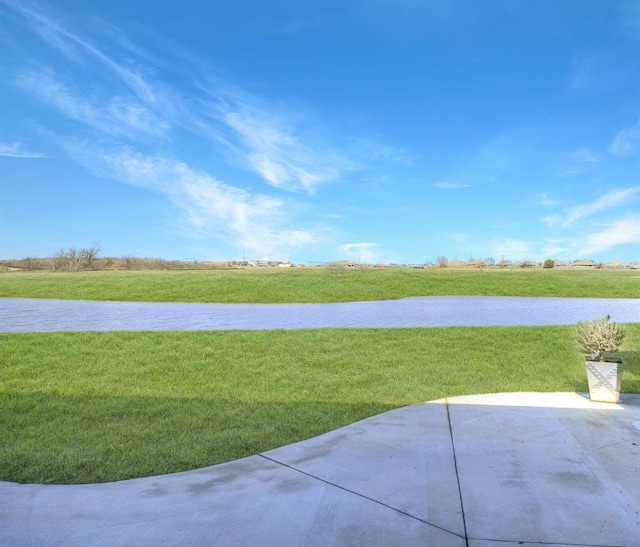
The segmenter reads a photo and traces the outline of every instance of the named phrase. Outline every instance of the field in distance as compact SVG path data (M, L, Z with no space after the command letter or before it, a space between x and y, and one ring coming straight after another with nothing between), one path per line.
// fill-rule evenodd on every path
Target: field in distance
M313 303L381 300L423 296L462 295L619 298L640 298L640 273L632 270L569 270L537 269L477 270L388 268L382 269L292 268L254 268L250 269L171 271L6 272L0 273L0 297L46 298L119 301L230 303Z

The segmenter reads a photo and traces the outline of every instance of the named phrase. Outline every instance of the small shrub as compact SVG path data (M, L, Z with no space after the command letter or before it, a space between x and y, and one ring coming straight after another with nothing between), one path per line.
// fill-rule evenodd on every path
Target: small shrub
M610 316L608 315L603 318L593 321L578 322L577 329L576 339L583 354L593 361L609 360L612 356L610 354L618 351L621 347L625 337L625 333L624 329L621 325L609 322Z

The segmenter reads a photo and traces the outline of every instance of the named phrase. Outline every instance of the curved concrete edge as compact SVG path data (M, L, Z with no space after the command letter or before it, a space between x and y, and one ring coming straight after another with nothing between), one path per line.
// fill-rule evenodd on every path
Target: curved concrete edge
M397 409L316 437L237 461L174 474L91 485L29 485L0 482L0 544L5 545L356 545L421 545L489 547L495 545L539 544L630 547L640 545L640 472L640 431L631 424L640 420L640 395L625 395L619 405L595 403L576 393L503 393L449 398Z

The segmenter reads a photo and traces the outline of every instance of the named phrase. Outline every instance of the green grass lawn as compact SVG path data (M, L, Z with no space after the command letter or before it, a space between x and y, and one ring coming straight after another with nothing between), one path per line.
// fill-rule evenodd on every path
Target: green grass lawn
M393 408L448 396L507 391L587 391L583 361L576 350L571 327L507 327L499 328L379 329L328 329L280 331L58 333L0 334L0 479L24 482L81 483L107 481L191 469L245 456L316 435ZM420 270L398 269L342 270L298 268L283 270L185 271L49 273L0 273L0 296L135 301L254 303L362 301L433 295L493 295L603 297L640 297L640 278L636 272L619 271L491 270ZM624 391L640 393L640 324L628 325Z
M296 303L362 301L433 295L481 295L640 298L640 275L635 271L525 270L373 269L288 268L284 269L251 269L223 271L111 271L64 273L43 272L37 273L11 272L0 273L0 297L22 297L130 301L248 303Z
M506 391L587 391L584 363L575 348L573 327L522 327L468 328L418 329L334 329L271 331L56 333L1 334L0 343L0 479L23 482L79 483L108 481L191 469L241 457L316 435L393 408L449 396ZM625 392L640 392L640 351L640 323L627 326Z

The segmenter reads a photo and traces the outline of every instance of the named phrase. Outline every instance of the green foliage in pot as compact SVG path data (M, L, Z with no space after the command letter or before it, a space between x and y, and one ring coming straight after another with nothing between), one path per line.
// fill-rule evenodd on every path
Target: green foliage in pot
M610 316L608 315L603 318L591 321L578 322L576 338L582 352L591 361L599 361L622 362L621 356L615 354L621 347L625 337L625 330L621 325L610 322Z

